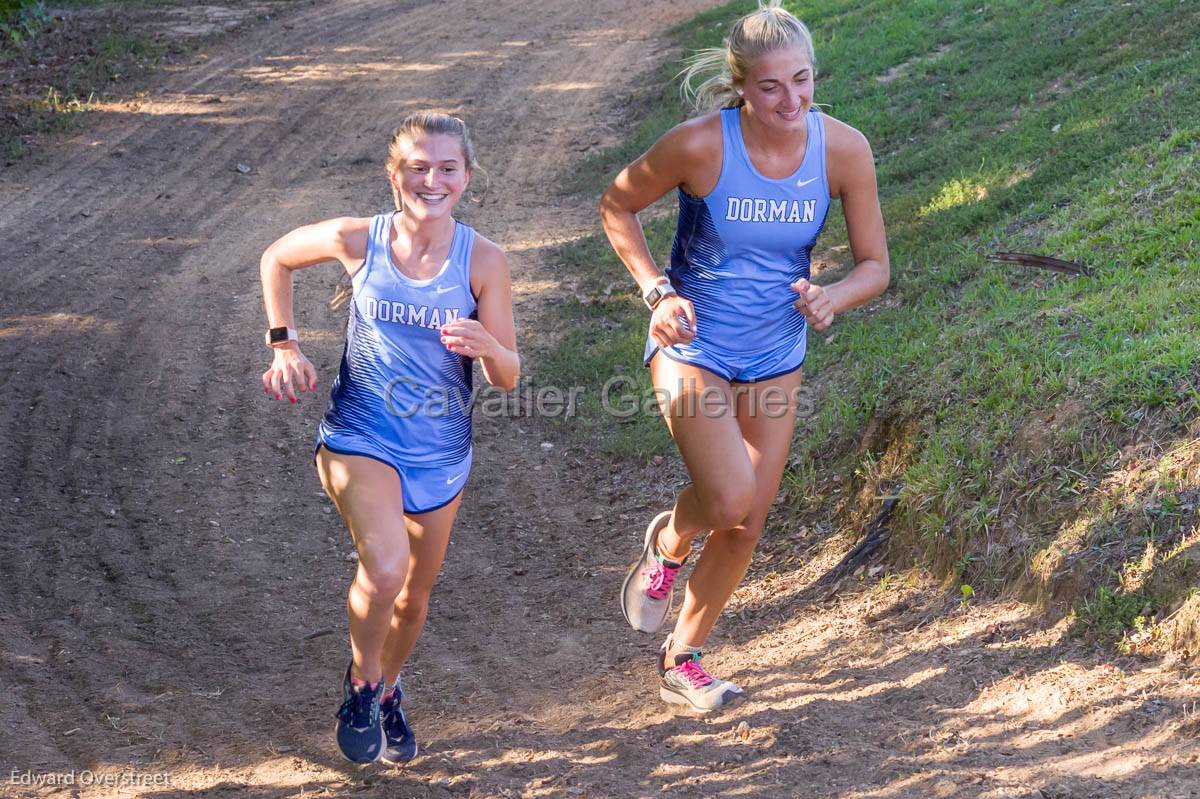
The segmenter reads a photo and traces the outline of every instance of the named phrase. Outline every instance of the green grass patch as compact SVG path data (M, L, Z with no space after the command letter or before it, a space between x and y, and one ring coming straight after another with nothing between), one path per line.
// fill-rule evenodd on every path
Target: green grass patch
M44 3L27 0L0 0L0 61L8 49L32 38L42 31L50 21Z
M873 143L892 262L892 282L884 302L843 315L827 333L811 335L806 377L820 392L816 413L801 421L787 480L793 486L833 472L867 483L886 477L904 482L894 547L982 594L998 590L1023 574L1031 559L1104 498L1098 488L1118 465L1113 456L1152 426L1164 443L1187 438L1185 426L1200 410L1200 128L1194 114L1200 106L1200 17L1171 0L1126 4L1099 2L855 2L788 4L814 32L819 72L816 98L831 114L862 130ZM598 387L617 372L639 373L646 316L619 261L599 236L573 243L558 254L568 278L589 303L567 302L558 309L570 331L544 361L574 380ZM622 147L591 158L578 185L600 184L685 114L672 84ZM597 407L583 406L587 433L612 455L670 449L657 418L612 424ZM860 433L872 419L913 425L915 444L904 461L883 474ZM739 1L682 26L678 38L689 49L713 44L751 4ZM984 259L994 251L1034 252L1086 263L1093 275L1079 279ZM1097 590L1109 578L1094 573L1085 584L1090 617L1128 621L1125 606ZM664 264L674 230L670 219L646 226L652 252ZM1083 532L1083 550L1111 528L1119 538L1131 517L1128 508ZM846 243L839 204L835 203L818 251Z
M90 53L72 68L70 77L72 84L83 86L98 86L127 77L140 76L152 70L160 58L168 52L169 46L166 41L149 34L135 31L109 32L98 40Z

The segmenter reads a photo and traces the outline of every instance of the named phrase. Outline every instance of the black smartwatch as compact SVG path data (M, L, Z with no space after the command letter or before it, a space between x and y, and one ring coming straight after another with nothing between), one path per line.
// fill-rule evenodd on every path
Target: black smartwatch
M295 329L284 326L268 329L265 339L268 346L272 346L290 341L298 341L298 337Z
M667 295L676 294L674 287L669 283L662 283L660 282L643 294L643 299L648 308L652 311Z

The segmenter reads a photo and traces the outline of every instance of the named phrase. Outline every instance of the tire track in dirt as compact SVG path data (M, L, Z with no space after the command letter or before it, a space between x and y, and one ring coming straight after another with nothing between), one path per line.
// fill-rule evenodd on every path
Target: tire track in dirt
M1 605L8 644L0 671L17 701L0 707L0 747L46 770L131 762L205 774L200 783L221 781L213 760L253 767L267 755L256 742L297 746L324 767L345 771L330 750L327 730L344 643L341 597L349 570L344 533L318 494L307 456L319 400L306 410L268 406L252 392L263 351L255 341L262 322L254 266L265 243L294 224L335 213L369 213L388 204L380 166L388 129L408 108L447 104L473 121L494 188L469 214L485 234L520 251L512 258L518 283L549 270L536 259L550 226L553 240L593 225L591 201L566 211L549 190L607 97L628 83L651 38L615 27L634 5L494 3L464 26L472 4L374 3L306 9L253 37L242 37L194 74L169 77L135 115L117 114L78 137L51 166L6 176L0 206L0 239L23 267L10 272L0 305L5 457L0 474L20 512L6 515L0 575L13 588ZM440 654L479 634L478 606L493 606L503 623L474 646L510 674L526 658L522 638L539 639L537 623L524 630L523 601L504 583L466 598L472 607L433 613L420 671L452 677L427 706L432 718L460 704L487 712L505 687L484 678L483 665ZM464 585L537 544L541 516L490 541L464 514L444 582ZM322 310L335 276L306 274L297 292L298 312L326 382L336 366L342 314ZM655 31L702 5L679 3L644 18ZM508 478L498 463L477 472L472 491ZM339 632L304 644L300 636L324 624ZM530 688L541 695L555 669L542 668ZM487 424L480 437L512 436L502 424ZM575 521L574 513L553 512L556 528ZM238 160L254 165L248 177L229 169ZM516 438L507 447L520 454L531 442ZM535 503L555 492L535 487Z

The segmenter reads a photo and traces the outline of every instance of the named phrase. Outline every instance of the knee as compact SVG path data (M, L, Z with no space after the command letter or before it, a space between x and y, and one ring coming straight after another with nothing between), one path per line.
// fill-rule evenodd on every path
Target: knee
M396 558L394 554L387 555L380 553L365 552L360 554L359 566L356 581L372 602L377 601L393 601L404 587L407 578L408 566L407 559Z
M751 514L755 492L755 485L752 477L729 479L703 492L700 497L706 520L712 530L725 530L739 526Z
M405 591L397 597L394 616L406 624L423 624L428 611L428 596L417 596Z

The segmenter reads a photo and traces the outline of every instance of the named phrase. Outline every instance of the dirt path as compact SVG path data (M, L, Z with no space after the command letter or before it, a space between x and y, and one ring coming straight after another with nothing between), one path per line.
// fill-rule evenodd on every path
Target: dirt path
M466 217L512 255L523 340L537 337L541 293L558 287L546 246L595 227L592 199L563 200L554 189L637 79L669 56L662 32L712 0L498 0L489 4L366 1L308 6L227 41L200 67L169 77L134 111L116 112L67 144L51 166L17 166L0 176L0 238L7 264L0 304L0 503L0 769L0 795L27 796L822 796L1200 797L1196 673L1149 661L1111 664L1066 644L1015 605L963 612L913 588L866 591L823 605L805 588L827 563L783 570L780 554L762 559L718 630L710 665L751 689L754 699L715 719L676 718L653 699L652 641L626 631L614 601L625 562L645 520L674 490L658 468L608 465L527 419L479 420L477 464L426 631L406 678L425 754L405 770L348 767L335 752L330 734L346 649L342 598L353 567L342 525L320 493L308 456L323 397L294 408L268 402L255 387L265 362L256 263L263 246L294 224L340 213L370 214L390 203L380 168L387 132L407 110L435 106L468 116L493 186ZM332 269L304 274L296 293L301 335L327 389L339 358L344 315L326 307L337 277ZM777 523L772 533L804 546L813 542ZM84 787L85 768L117 783ZM76 785L45 784L75 773Z

